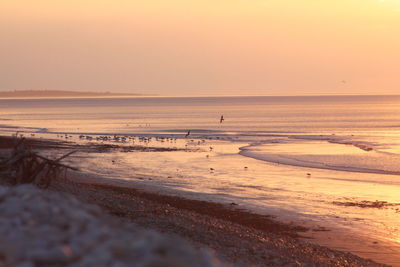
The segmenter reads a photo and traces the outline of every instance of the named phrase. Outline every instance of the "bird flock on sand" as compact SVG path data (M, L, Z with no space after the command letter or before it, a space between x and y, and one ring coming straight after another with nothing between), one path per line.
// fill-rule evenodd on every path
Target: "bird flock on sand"
M126 143L130 143L134 144L136 142L147 145L153 141L164 143L177 143L178 137L172 137L154 136L156 137L148 136L136 136L122 135L122 136L114 134L115 135L102 135L98 136L86 135L82 134L78 136L80 140L92 141L109 142ZM232 140L232 137L222 137L217 136L213 137L203 137L203 139L197 141L197 145L205 144L206 139L213 140L214 138L217 140ZM57 134L57 138L69 139L73 139L74 135L63 133L65 134ZM193 133L189 130L184 136L185 140ZM218 123L222 123L226 120L222 114ZM214 173L215 169L213 168L209 168L210 173ZM192 145L196 143L194 139L189 140ZM211 146L207 149L211 152L215 149ZM306 173L306 175L309 179L311 177L311 173ZM35 133L31 133L31 137L35 137ZM244 166L244 170L248 170L248 166ZM184 148L188 148L188 143L186 143ZM150 126L150 124L145 124L146 128ZM207 153L206 158L208 158L211 156ZM20 134L21 138L25 135ZM113 165L115 162L113 159ZM129 126L129 124L126 125Z
M96 135L82 134L78 136L80 140L87 141L109 142L126 143L130 143L132 144L139 143L147 145L153 141L164 143L177 143L179 137L147 136L141 136L119 135ZM191 139L187 139L192 133L190 129L184 136L184 138L188 140L185 146L187 148L189 143L193 145L201 145L205 143L207 139L210 140L231 140L233 137L218 137L220 136L212 137L204 137L200 140ZM74 135L63 133L65 134L57 134L58 138L70 139L74 137ZM218 123L223 123L225 119L222 114ZM209 152L213 152L215 147L209 146L208 149ZM211 167L209 169L210 173L214 173L215 169ZM244 170L248 170L248 166L244 166ZM211 156L207 153L206 158L208 158ZM115 164L115 160L112 160L112 163ZM146 126L150 126L150 124L146 124ZM129 126L129 124L126 125Z

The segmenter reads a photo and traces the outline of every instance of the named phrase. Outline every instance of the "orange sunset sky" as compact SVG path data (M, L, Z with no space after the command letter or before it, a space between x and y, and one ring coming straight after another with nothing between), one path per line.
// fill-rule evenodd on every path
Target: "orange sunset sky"
M182 94L303 94L354 93L400 93L400 0L145 0L0 0L0 91L34 89L126 92L173 95Z

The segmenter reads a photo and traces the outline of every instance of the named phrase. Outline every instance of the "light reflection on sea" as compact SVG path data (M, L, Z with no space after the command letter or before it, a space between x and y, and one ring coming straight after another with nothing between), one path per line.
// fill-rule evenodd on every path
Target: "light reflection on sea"
M122 180L151 188L188 197L229 203L234 202L245 208L262 213L275 215L278 219L308 226L315 230L308 233L320 244L352 252L361 256L400 266L400 193L400 97L338 97L258 98L226 98L118 99L12 100L0 100L0 133L9 135L18 131L26 136L52 138L80 142L96 142L96 136L105 135L136 136L135 143L128 139L127 143L110 141L122 145L140 145L152 147L185 148L189 151L149 152L79 153L69 159L71 163L86 171L112 179ZM387 201L381 208L352 205L359 203L377 203L374 201ZM138 136L153 137L150 142L139 141ZM79 138L81 134L93 136L93 141ZM218 119L222 113L226 120L221 124ZM155 138L160 136L172 138L168 140ZM189 138L183 138L190 129Z

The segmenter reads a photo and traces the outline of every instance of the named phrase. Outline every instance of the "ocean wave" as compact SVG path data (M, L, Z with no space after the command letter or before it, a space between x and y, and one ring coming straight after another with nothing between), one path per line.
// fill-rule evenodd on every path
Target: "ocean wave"
M292 136L289 138L296 139L309 140L322 141L326 141L330 143L336 144L349 145L353 146L365 151L371 151L376 149L379 145L379 144L371 142L365 141L353 140L349 140L349 138L354 138L354 136L337 136L334 134L330 135L302 135Z
M400 155L394 154L382 153L376 149L378 144L360 141L346 140L339 138L335 139L331 139L321 136L308 137L304 138L299 137L284 139L274 139L264 142L253 143L248 146L240 147L240 155L271 163L281 164L299 167L325 169L340 171L366 173L396 175L400 175ZM332 146L339 145L352 146L362 151L358 152L355 149Z
M262 155L243 150L239 152L240 155L268 162L273 163L288 165L292 166L310 168L323 169L327 169L331 170L351 172L368 173L381 174L396 175L400 175L400 171L390 171L378 169L372 169L356 167L345 166L335 165L330 165L322 163L317 162L313 162L277 155L272 156L268 155Z

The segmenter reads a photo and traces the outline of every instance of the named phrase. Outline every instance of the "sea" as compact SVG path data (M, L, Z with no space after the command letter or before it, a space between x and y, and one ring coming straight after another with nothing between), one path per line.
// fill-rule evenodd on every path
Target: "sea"
M154 149L140 151L99 153L78 152L68 160L84 172L93 174L100 180L145 187L150 190L191 198L231 204L257 213L272 215L278 220L308 227L310 231L304 234L307 241L350 252L360 256L400 267L400 95L336 95L332 96L238 96L160 97L0 99L0 135L18 134L33 138L54 139L84 143L110 143L125 146L141 146ZM163 151L156 148L170 148Z

